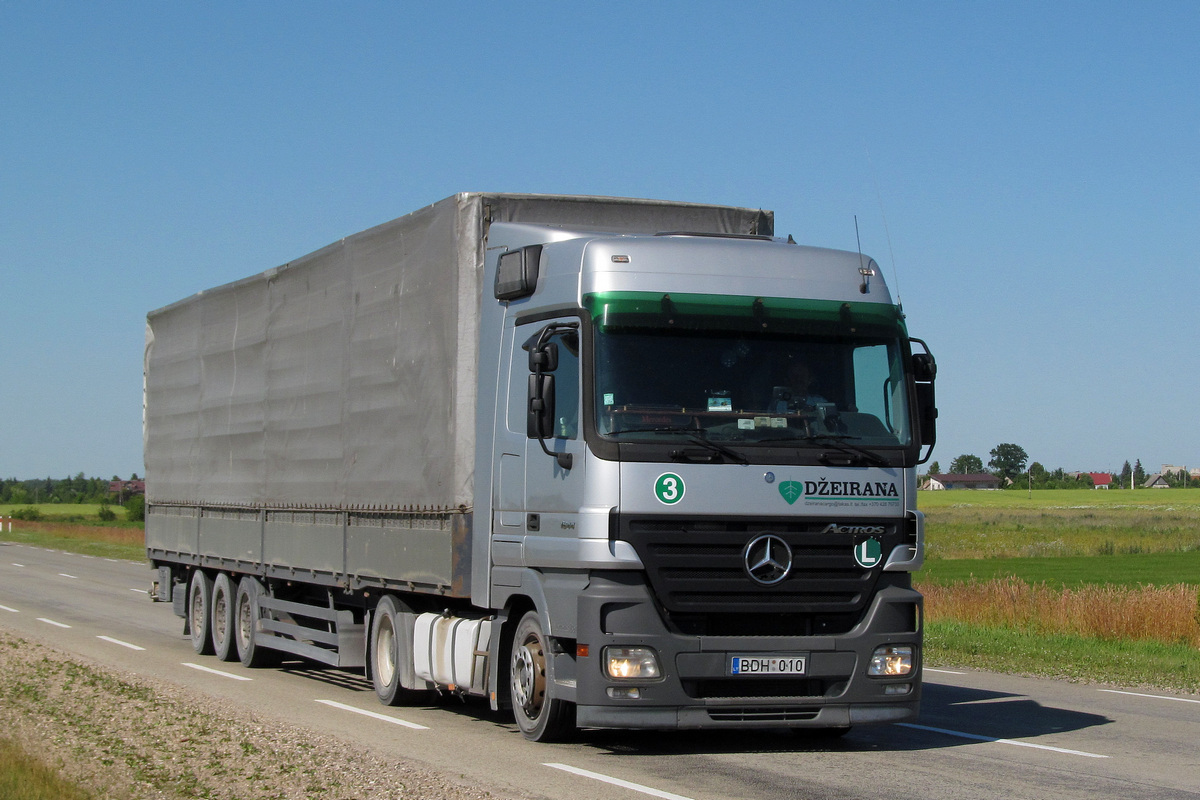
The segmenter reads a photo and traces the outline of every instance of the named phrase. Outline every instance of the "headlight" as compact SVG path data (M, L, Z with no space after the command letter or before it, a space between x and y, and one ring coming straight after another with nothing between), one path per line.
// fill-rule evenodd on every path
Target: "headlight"
M640 680L657 679L662 676L655 651L648 647L625 647L611 646L604 649L603 665L607 676L614 680Z
M894 677L906 676L911 673L913 668L913 652L914 648L910 645L886 645L876 649L873 654L868 671L869 676Z

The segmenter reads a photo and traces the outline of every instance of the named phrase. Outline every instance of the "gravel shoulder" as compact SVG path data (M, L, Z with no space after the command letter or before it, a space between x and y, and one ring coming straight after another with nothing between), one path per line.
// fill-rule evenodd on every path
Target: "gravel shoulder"
M465 785L447 775L413 764L364 753L329 735L251 713L232 704L173 685L96 664L0 630L0 733L98 797L119 797L125 800L191 798L254 800L285 800L320 797L324 800L362 800L410 798L460 800L497 797L486 790Z

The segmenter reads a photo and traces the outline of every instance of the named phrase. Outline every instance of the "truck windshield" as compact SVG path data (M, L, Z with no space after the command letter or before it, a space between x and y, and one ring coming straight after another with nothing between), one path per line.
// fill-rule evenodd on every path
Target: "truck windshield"
M903 354L904 328L896 307L883 304L648 295L639 293L588 297L596 325L594 372L596 427L600 436L623 442L654 442L694 439L744 446L789 446L895 448L910 446L912 435Z

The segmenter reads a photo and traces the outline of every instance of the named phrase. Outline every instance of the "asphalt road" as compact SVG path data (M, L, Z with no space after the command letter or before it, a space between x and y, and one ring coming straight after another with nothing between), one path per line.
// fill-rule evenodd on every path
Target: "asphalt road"
M483 703L448 701L437 707L383 708L362 675L294 662L278 669L252 670L194 654L169 606L148 601L150 570L144 565L0 543L0 627L96 661L240 702L253 711L328 733L395 758L412 760L475 783L502 797L606 800L649 797L700 800L811 798L955 798L1167 799L1200 797L1200 697L1031 679L974 671L926 671L922 716L917 724L855 729L844 738L831 741L783 733L586 731L571 744L537 745L524 741L512 722L491 713Z

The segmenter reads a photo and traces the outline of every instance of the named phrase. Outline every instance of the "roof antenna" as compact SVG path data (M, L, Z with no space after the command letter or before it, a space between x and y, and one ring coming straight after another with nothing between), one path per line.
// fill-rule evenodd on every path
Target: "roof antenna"
M859 288L861 294L866 294L869 292L869 278L875 271L866 267L863 263L863 256L861 248L861 241L857 219L857 215L854 215L855 228L856 232L856 239L858 247L858 253L860 265L859 272L862 277L862 281Z
M893 282L897 306L902 308L898 271L884 205L877 174L865 138L864 141L864 148L871 171L873 181L876 192L882 220L888 245L893 273Z

